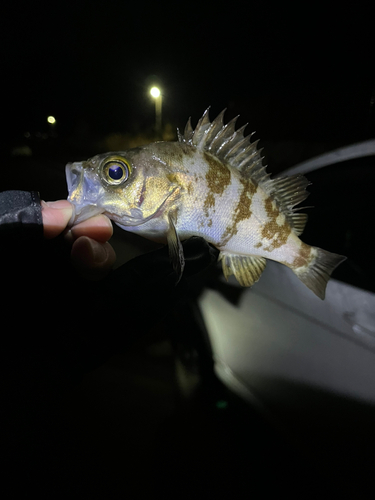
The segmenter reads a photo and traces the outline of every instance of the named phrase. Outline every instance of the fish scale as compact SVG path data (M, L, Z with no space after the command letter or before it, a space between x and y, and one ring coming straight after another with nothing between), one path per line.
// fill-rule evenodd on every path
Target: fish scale
M319 298L324 299L326 286L332 272L346 257L305 244L299 237L305 227L307 215L294 208L308 197L306 188L309 183L302 175L271 179L262 161L261 151L257 147L257 142L250 142L251 135L244 136L245 126L235 130L237 117L225 125L223 119L225 109L211 123L207 109L194 130L189 119L182 135L178 130L178 142L159 142L128 150L101 154L83 162L69 163L66 168L69 198L75 208L71 223L75 224L102 212L125 230L137 233L147 238L168 244L173 267L179 279L184 270L184 259L181 241L192 236L200 236L220 250L219 258L226 278L233 274L242 286L252 286L260 277L269 258L289 267Z

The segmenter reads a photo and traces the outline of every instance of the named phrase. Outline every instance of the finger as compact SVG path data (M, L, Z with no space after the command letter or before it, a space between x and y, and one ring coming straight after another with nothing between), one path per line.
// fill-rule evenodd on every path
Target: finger
M67 234L67 238L77 239L82 236L86 236L88 237L104 243L110 239L113 233L113 229L111 221L106 216L101 214L88 219L72 227Z
M97 280L103 278L111 269L116 259L116 255L114 250L108 242L104 243L99 242L86 236L80 236L73 244L71 252L71 256L73 264L80 273L83 276L88 279Z
M73 209L71 203L67 200L57 200L59 201L49 202L41 201L42 210L43 228L44 236L48 239L53 238L59 235L66 227L72 215Z

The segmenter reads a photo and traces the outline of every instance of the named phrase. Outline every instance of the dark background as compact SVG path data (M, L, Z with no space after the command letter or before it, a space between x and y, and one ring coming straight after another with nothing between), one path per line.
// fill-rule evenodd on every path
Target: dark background
M113 147L152 140L155 115L154 103L148 93L151 84L157 83L162 87L164 138L172 138L176 126L183 128L189 115L195 124L207 106L212 106L211 119L227 106L227 120L240 113L239 125L249 122L247 132L257 131L256 137L264 141L266 158L273 172L326 150L372 137L374 133L375 74L373 57L374 37L371 27L372 11L352 4L329 13L310 4L289 8L282 3L277 6L263 2L229 3L130 2L93 0L64 3L60 5L13 3L4 18L3 65L3 135L2 148L5 155L42 157L60 160L62 169L66 161L78 160ZM56 125L52 127L46 121L48 114L56 117Z

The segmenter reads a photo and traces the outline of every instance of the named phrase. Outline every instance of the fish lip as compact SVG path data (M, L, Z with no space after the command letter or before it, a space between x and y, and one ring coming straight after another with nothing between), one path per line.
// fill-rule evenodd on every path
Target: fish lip
M74 204L72 203L71 202L72 209L72 213L71 217L68 222L67 227L68 229L72 227L74 225L74 221L76 217L76 208Z
M104 213L104 209L103 209L98 206L94 204L88 204L84 206L80 209L77 209L77 206L73 204L73 214L69 222L69 227L71 227L85 221L90 218L100 214Z
M74 163L70 162L65 166L65 173L67 185L67 187L69 195L70 197L70 193L72 188L72 178L71 167L73 164Z
M71 162L67 163L65 170L68 193L68 199L71 203L73 208L73 212L67 226L71 228L71 227L80 223L96 215L103 214L104 210L98 203L98 199L92 200L91 204L86 197L81 195L77 198L76 196L72 196L77 187L80 183L84 175L83 170L87 162L84 161L80 162Z
M76 178L80 175L82 175L82 171L83 167L86 162L82 161L83 162L70 162L66 164L65 169L65 174L69 196L70 196L71 192L74 187ZM73 172L73 169L75 169L75 172Z

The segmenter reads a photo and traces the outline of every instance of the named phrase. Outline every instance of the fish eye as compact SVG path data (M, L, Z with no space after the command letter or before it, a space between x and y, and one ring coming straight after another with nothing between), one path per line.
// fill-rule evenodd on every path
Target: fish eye
M104 177L107 183L114 185L116 185L126 181L128 179L130 172L130 167L128 163L124 159L120 158L109 158L103 165L103 171Z

